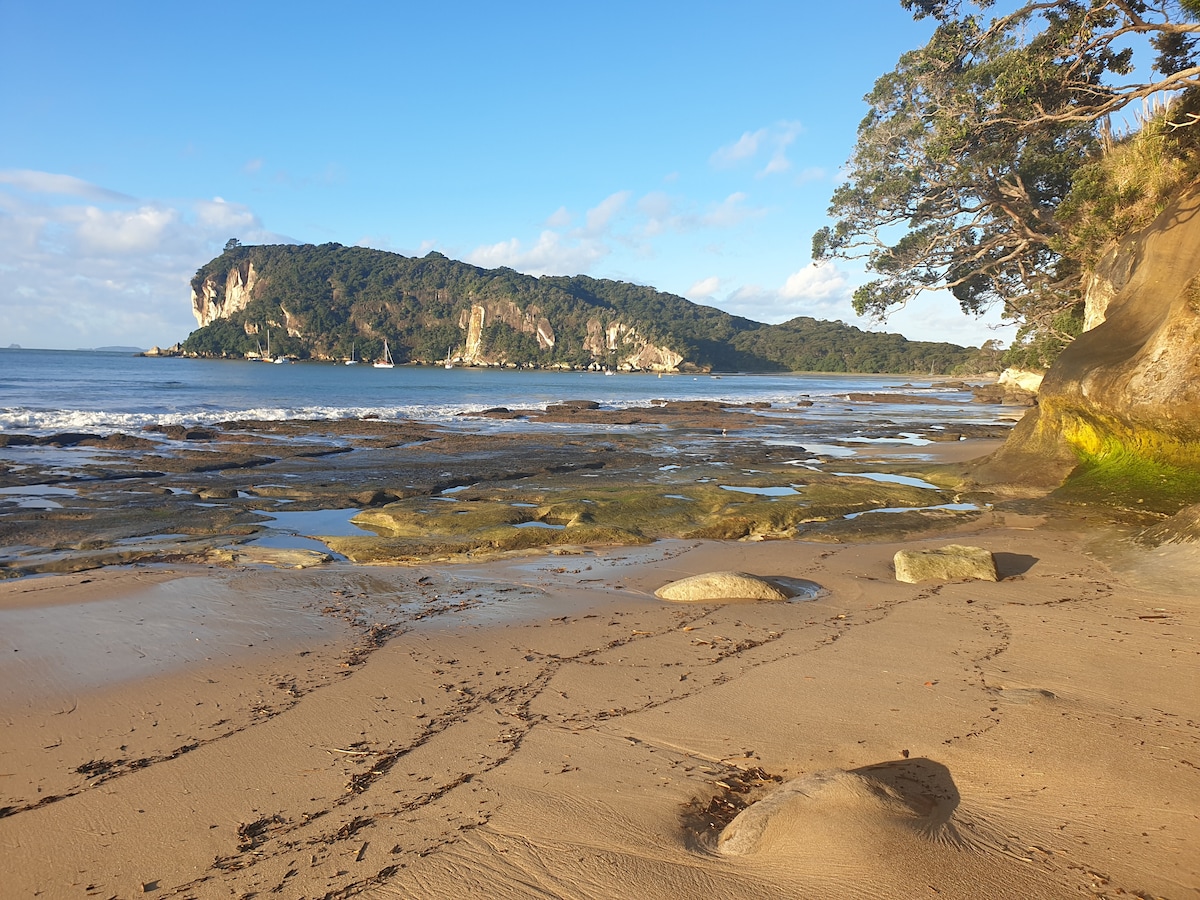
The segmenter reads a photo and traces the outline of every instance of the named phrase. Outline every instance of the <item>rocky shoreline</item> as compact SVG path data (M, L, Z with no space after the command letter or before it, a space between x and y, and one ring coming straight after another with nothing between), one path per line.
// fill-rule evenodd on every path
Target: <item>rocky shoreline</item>
M484 409L452 426L373 419L231 422L202 426L151 426L139 434L0 435L0 445L11 450L0 464L0 538L9 549L0 563L0 573L9 577L141 562L188 561L227 564L233 561L307 565L338 558L375 563L416 562L558 546L636 544L666 538L851 540L861 536L944 529L979 514L987 499L959 490L956 477L921 460L920 445L972 443L974 456L1008 434L1007 424L931 425L927 419L888 419L850 433L837 422L822 423L809 401L787 409L702 402L659 402L647 407L602 409L593 401L566 401L542 410ZM288 525L299 539L288 542L275 517L339 509L356 522L334 534L320 530L329 519ZM847 398L868 415L877 398ZM896 458L896 442L914 453ZM822 445L815 453L802 446L815 440ZM909 511L863 516L876 509Z

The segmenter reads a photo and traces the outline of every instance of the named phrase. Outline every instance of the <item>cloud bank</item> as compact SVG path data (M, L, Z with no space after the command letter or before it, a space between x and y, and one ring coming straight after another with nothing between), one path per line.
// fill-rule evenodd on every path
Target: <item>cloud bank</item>
M516 237L475 248L464 256L468 262L485 267L506 266L532 276L587 274L619 248L643 257L654 256L654 240L669 234L686 234L703 230L729 230L766 214L766 208L754 206L745 192L734 192L722 200L700 207L661 191L653 191L635 199L632 191L622 190L609 195L584 213L582 226L572 228L575 217L563 206L547 217L544 229L532 245Z
M0 345L73 349L83 347L168 345L185 337L196 326L188 307L189 282L197 267L217 254L230 236L250 244L287 240L266 230L250 208L218 198L174 202L141 199L68 175L27 170L0 170Z

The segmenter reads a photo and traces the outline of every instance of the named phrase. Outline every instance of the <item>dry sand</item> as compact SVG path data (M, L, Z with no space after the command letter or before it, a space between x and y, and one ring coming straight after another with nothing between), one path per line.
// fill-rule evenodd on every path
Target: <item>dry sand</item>
M1081 535L1038 519L993 513L950 537L916 544L974 543L996 553L1000 582L904 585L893 580L891 555L906 544L664 543L634 550L512 559L483 565L395 569L125 571L0 583L0 808L0 897L561 897L912 898L1200 897L1200 649L1194 580L1144 580L1128 560L1120 572L1084 553ZM815 601L671 605L652 596L667 581L716 569L809 580L823 588Z

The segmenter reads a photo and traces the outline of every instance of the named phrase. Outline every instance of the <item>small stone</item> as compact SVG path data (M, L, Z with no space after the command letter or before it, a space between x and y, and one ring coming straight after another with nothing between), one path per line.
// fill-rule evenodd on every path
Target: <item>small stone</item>
M898 582L913 583L934 580L946 581L963 580L982 580L995 582L999 580L992 553L982 548L959 545L949 545L940 549L926 550L900 550L894 556L895 575Z
M693 576L670 583L658 589L654 594L661 599L679 602L698 602L739 599L779 601L790 599L792 594L764 578L736 571L719 571Z

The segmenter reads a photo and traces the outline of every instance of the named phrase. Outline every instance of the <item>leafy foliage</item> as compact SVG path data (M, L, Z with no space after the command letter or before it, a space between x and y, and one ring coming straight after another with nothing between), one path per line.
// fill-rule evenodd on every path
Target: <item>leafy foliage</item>
M486 270L433 253L418 259L359 247L324 245L234 246L196 271L192 289L216 288L220 303L229 272L237 266L244 281L252 264L255 272L254 294L245 309L193 332L182 345L185 352L240 357L263 341L264 330L270 329L272 351L300 358L381 358L385 337L396 362L435 363L464 351L470 309L477 305L507 312L487 318L482 336L487 357L496 362L538 366L610 364L618 360L597 345L597 334L616 330L682 355L684 369L734 371L810 370L908 373L947 372L971 359L970 352L954 345L908 342L900 336L871 333L839 324L801 318L779 326L765 325L644 286L580 276L532 278L507 268ZM538 342L535 329L544 320L554 331L553 347Z
M1160 105L1152 114L1141 117L1141 128L1117 141L1106 136L1104 153L1081 167L1075 174L1071 190L1055 214L1064 228L1056 245L1063 254L1078 259L1086 269L1093 267L1108 248L1126 235L1148 226L1182 190L1200 178L1200 128L1177 126L1200 113L1200 92L1189 91L1168 106Z
M1079 305L1083 262L1058 213L1081 172L1103 149L1104 118L1135 100L1200 84L1194 50L1200 1L1068 0L1023 3L990 21L983 20L995 0L901 0L904 7L937 23L928 45L903 55L895 70L879 78L867 99L871 109L861 123L847 181L834 192L829 212L836 222L813 236L814 259L861 258L880 277L861 287L854 297L857 311L881 317L923 291L948 288L965 312L976 313L999 303L1006 317L1024 324L1038 338L1070 339L1071 312ZM1131 80L1133 50L1138 41L1155 51L1158 78Z

